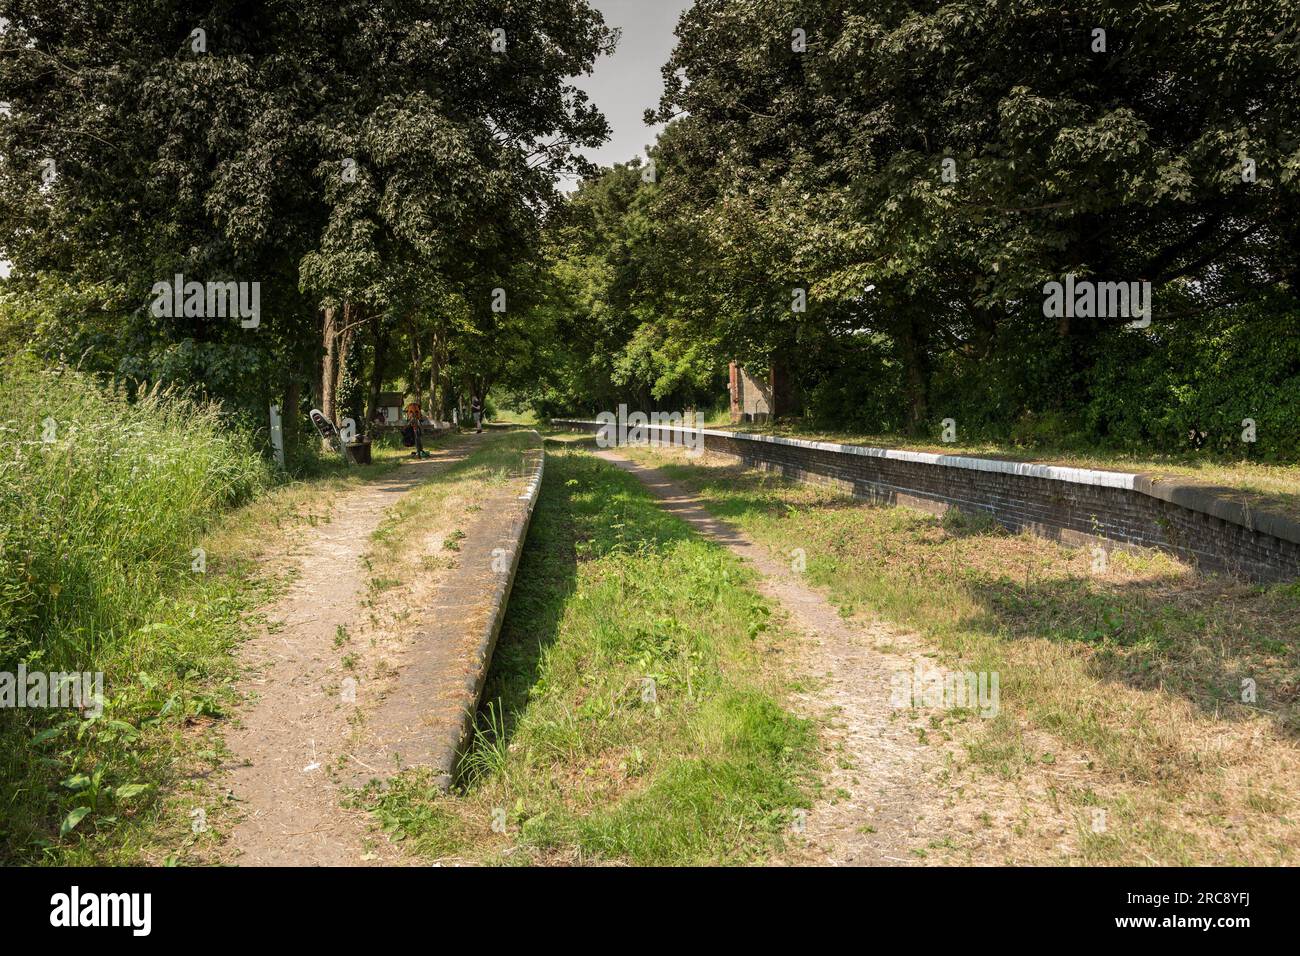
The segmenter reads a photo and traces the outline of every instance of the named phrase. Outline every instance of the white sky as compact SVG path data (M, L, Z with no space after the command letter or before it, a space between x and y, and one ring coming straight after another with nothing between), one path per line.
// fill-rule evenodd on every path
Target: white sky
M660 68L667 60L675 44L674 30L681 13L692 5L693 0L590 0L592 6L602 12L608 26L622 28L622 35L615 55L597 60L592 76L575 77L574 84L588 93L610 123L612 136L603 147L579 151L590 160L604 166L627 161L638 155L645 157L645 147L652 142L662 126L647 127L641 118L645 109L657 107L663 87ZM576 180L561 180L561 187L567 191L576 188Z

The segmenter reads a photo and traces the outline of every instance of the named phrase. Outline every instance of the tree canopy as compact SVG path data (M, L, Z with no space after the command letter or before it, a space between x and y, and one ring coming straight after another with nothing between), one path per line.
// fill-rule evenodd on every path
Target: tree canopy
M522 308L529 296L523 284L509 288L539 248L542 225L560 200L555 176L589 170L573 148L603 142L608 124L570 80L616 41L599 14L583 1L236 3L203 8L177 2L56 3L10 2L0 58L0 97L10 105L0 125L0 214L6 225L1 253L13 263L10 297L47 287L67 293L45 297L41 349L130 380L177 379L255 408L297 382L329 405L351 341L366 332L382 341L381 316L417 360L407 382L418 393L420 368L439 385L435 354L457 336L511 337L516 314L492 311L493 289L506 287ZM265 318L256 330L196 317L160 320L144 308L154 284L178 274L198 280L258 282ZM463 382L443 381L444 390L483 388L502 368L480 361ZM106 317L86 323L88 297Z
M583 0L228 4L13 2L0 51L0 214L6 225L1 253L15 265L0 315L0 337L128 381L179 380L257 412L269 398L358 413L385 384L400 383L435 414L493 388L544 413L594 412L624 400L646 409L724 402L728 361L790 383L782 411L828 426L934 435L949 416L969 435L1160 447L1234 447L1242 418L1257 420L1268 453L1294 455L1300 372L1297 283L1300 278L1300 34L1295 0L1210 0L1194 3L1088 0L1065 9L1042 0L700 0L681 17L660 100L646 118L667 125L646 157L597 171L574 152L605 140L608 124L574 83L618 38ZM150 288L176 276L262 283L262 326L149 314ZM1074 283L1150 303L1149 314L1052 307L1048 288ZM572 196L557 190L558 176L582 177Z
M579 269L586 297L576 300L589 335L577 354L602 356L614 384L652 400L690 401L708 376L720 396L726 360L789 371L802 402L793 409L832 425L937 434L941 417L953 416L969 431L1173 446L1204 430L1231 444L1244 417L1268 418L1273 451L1294 440L1300 345L1297 339L1297 203L1300 198L1300 61L1295 4L1223 0L1195 4L1086 2L1066 8L1035 0L963 2L796 2L792 0L702 0L682 16L661 102L647 118L670 124L654 150L655 182L637 183L632 167L615 169L580 189L571 210L595 225L556 230L567 250L560 278ZM1152 322L1136 327L1130 316L1046 314L1043 287L1068 276L1095 282L1150 283ZM1216 388L1194 386L1212 366L1233 377Z

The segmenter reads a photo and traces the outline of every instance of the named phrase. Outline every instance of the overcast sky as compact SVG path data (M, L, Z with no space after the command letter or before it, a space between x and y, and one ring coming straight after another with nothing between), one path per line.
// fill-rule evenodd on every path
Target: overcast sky
M675 43L674 30L681 12L692 5L692 0L590 0L591 4L602 13L608 26L623 28L616 54L596 60L593 75L575 78L574 84L587 92L609 121L612 132L610 140L601 148L581 151L589 160L604 166L627 161L637 154L644 157L646 145L652 143L661 126L647 127L641 118L645 109L657 107L662 88L660 68L667 60ZM567 190L577 187L575 180L561 180L561 187Z

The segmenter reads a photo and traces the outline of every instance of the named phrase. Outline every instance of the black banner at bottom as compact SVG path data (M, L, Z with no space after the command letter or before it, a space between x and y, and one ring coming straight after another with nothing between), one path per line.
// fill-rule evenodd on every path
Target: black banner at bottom
M603 940L679 932L681 918L727 942L774 941L771 935L786 922L805 938L842 939L848 925L859 940L926 933L962 925L992 933L1045 932L1044 940L1177 939L1182 946L1193 936L1229 946L1263 931L1271 937L1295 925L1293 871L1252 869L627 869L223 869L0 869L0 905L10 942L45 934L82 942L112 938L128 945L155 941L221 943L276 940L337 945L353 939L375 945L397 933L432 932L432 939L467 930L493 941L514 933L530 939Z

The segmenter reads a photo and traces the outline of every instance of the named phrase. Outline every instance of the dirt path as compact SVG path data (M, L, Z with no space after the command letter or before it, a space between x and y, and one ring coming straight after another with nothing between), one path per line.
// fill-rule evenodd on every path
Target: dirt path
M340 627L352 630L361 616L366 587L362 558L384 511L414 487L469 454L478 442L472 437L435 451L427 461L408 461L386 477L345 493L346 507L334 507L331 521L310 528L298 545L295 564L297 575L288 591L268 611L268 626L244 645L241 656L253 675L240 689L255 696L240 715L239 726L227 734L226 743L234 759L226 782L243 815L230 834L222 856L240 865L396 865L409 862L396 846L370 835L370 818L363 810L340 807L341 781L354 758L344 748L355 709L355 694L345 694L344 652L335 641Z
M803 845L794 851L792 862L832 865L917 865L923 861L912 853L944 828L942 794L925 780L936 764L936 755L919 742L904 713L890 706L890 676L898 670L911 670L921 645L882 624L863 625L845 620L822 594L806 585L789 562L778 560L734 527L709 515L694 496L656 468L641 465L607 449L597 455L638 477L667 510L733 551L762 576L757 589L785 609L808 640L807 673L823 681L797 699L807 715L830 718L823 738L829 765L822 796L803 823Z

